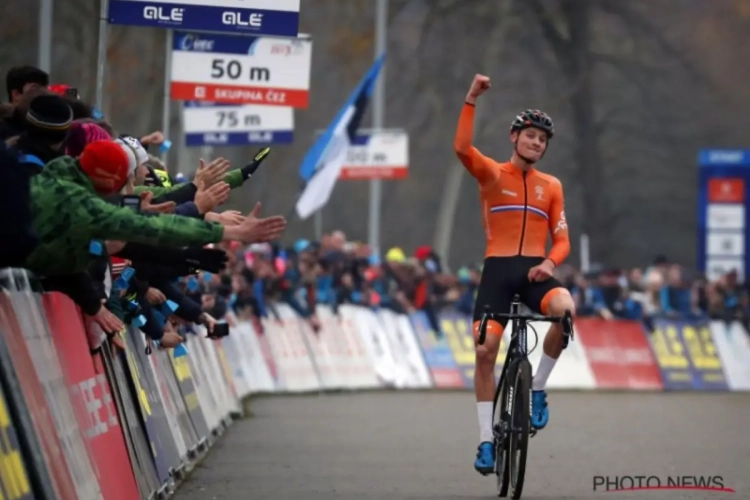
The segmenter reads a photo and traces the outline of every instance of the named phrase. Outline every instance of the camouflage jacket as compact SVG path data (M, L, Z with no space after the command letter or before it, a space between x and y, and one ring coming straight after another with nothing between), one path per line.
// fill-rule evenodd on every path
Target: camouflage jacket
M148 186L137 186L134 191L136 195L147 191L153 192L155 202L162 202L166 200L173 201L177 203L182 203L194 200L195 189L188 184L176 184L170 187ZM233 189L240 187L245 183L241 169L235 169L226 174L223 181L229 184L230 188Z
M90 180L80 169L76 160L70 157L61 157L47 164L42 172L33 178L31 188L33 225L40 238L40 244L26 260L25 267L42 276L65 275L84 271L96 257L89 252L89 245L92 240L122 240L154 245L174 246L201 245L220 241L224 235L222 225L174 215L144 215L108 203L97 195Z

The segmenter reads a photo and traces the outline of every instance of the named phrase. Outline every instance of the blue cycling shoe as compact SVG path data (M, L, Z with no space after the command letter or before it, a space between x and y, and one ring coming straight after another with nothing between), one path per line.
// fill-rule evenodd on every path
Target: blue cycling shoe
M479 473L483 475L488 475L494 472L495 458L495 453L494 444L490 442L483 442L479 445L474 466Z
M534 390L532 393L532 406L531 423L534 429L541 429L545 427L549 420L549 411L547 401L547 395L545 390Z

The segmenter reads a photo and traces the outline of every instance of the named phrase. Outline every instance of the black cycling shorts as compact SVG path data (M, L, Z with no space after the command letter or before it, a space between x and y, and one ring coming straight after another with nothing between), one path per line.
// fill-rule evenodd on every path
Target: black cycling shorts
M545 296L554 289L564 287L559 281L553 278L540 282L529 282L528 275L530 269L544 261L543 257L512 256L514 257L489 257L485 259L480 282L474 307L473 319L478 322L485 311L485 305L489 306L489 313L509 313L514 294L519 294L522 303L538 314L542 314L542 302ZM507 320L498 321L503 327L507 324Z

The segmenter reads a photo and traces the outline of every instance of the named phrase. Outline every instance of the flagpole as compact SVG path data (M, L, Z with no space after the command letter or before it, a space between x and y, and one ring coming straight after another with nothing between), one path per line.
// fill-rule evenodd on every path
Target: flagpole
M107 55L108 41L108 14L109 0L100 0L99 25L97 46L97 71L95 97L95 105L100 111L106 115L104 103L104 86L106 78Z
M315 240L319 241L322 239L323 227L323 211L324 207L322 207L317 211L315 212L314 217L314 234Z
M382 193L382 180L373 178L370 182L370 193L368 239L373 252L380 255L380 224ZM387 32L387 0L376 0L376 17L375 22L376 38L374 59L376 60L386 52ZM373 108L373 128L376 133L383 128L385 105L385 64L384 62L377 80L372 102Z
M48 73L51 73L51 52L52 34L53 4L54 0L41 0L39 15L39 42L38 67Z

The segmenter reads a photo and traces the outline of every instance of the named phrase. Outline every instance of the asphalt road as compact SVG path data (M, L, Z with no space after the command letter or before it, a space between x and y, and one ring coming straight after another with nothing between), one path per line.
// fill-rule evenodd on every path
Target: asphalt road
M203 500L430 499L496 498L495 476L481 477L472 468L478 437L475 407L471 393L407 392L368 393L257 398L250 403L254 416L235 423L176 494L176 500ZM550 394L551 423L530 442L527 478L523 498L575 499L602 496L608 500L635 499L672 499L750 498L750 394L724 393L706 394L684 393L653 394L556 392ZM666 485L667 476L722 476L724 486L736 489L736 494L701 491L657 491L613 492L593 491L594 476L639 476L656 476Z

